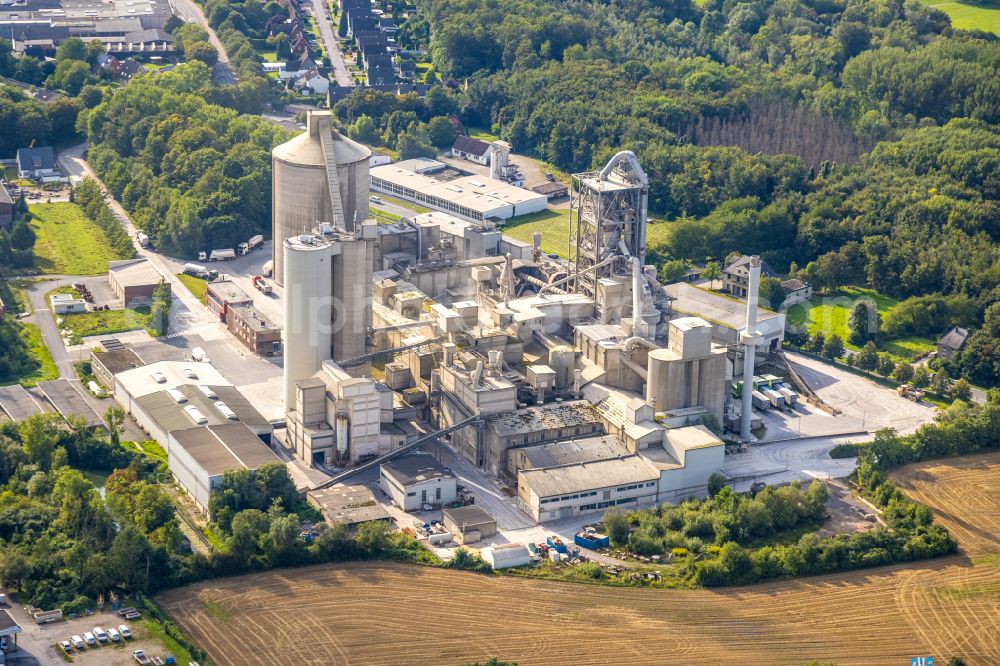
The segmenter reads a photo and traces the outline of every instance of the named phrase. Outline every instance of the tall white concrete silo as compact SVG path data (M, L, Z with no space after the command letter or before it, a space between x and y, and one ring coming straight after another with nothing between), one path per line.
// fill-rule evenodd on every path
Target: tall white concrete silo
M273 278L279 285L285 285L283 242L286 238L309 233L320 223L327 223L352 232L356 223L368 218L369 162L371 152L368 148L340 134L333 128L332 115L329 110L310 111L307 120L307 131L272 150L272 190ZM337 187L330 187L333 180Z

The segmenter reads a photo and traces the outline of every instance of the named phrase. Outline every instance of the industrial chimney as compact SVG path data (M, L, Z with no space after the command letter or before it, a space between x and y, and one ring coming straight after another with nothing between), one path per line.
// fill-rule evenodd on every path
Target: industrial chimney
M760 256L752 256L749 265L749 276L747 292L747 303L746 330L741 335L740 341L744 348L743 384L742 389L742 406L740 436L742 440L748 441L751 435L750 430L755 354L756 347L761 341L761 334L756 330L757 322L757 309L761 264Z

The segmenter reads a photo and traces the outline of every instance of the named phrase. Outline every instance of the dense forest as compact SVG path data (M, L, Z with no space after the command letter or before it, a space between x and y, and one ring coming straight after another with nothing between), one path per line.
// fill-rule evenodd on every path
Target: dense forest
M157 76L140 77L80 114L79 127L90 143L88 161L156 246L176 256L189 257L208 247L232 247L255 233L265 232L271 225L271 148L289 138L287 131L257 116L239 115L235 110L205 101L214 97L209 66L196 61Z

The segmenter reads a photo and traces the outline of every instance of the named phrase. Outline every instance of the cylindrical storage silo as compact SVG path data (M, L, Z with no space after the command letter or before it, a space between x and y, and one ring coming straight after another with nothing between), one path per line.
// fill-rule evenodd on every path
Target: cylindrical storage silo
M549 351L549 361L548 365L556 372L556 387L560 389L569 386L573 376L573 370L575 366L575 350L571 347L564 345L559 345Z
M272 229L274 254L273 278L280 286L285 284L281 245L285 238L311 232L319 222L335 222L327 176L327 168L321 133L326 133L331 137L343 210L344 228L353 231L355 220L368 218L369 162L371 152L368 148L341 135L333 128L331 111L310 111L307 121L307 131L272 150Z
M285 240L281 249L287 272L284 299L284 327L283 332L284 354L284 390L286 411L294 407L296 381L311 377L320 370L322 362L331 358L331 340L332 274L330 242L308 236L295 236Z
M647 365L646 402L654 407L656 411L664 411L672 406L670 379L671 360L676 361L676 356L666 349L654 349L649 351Z

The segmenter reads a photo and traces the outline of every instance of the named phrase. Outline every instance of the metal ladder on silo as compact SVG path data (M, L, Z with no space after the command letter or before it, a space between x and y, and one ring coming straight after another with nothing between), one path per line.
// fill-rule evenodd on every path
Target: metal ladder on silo
M334 227L344 230L347 229L341 195L333 137L331 128L321 127L319 132L323 151L334 220L332 220Z

